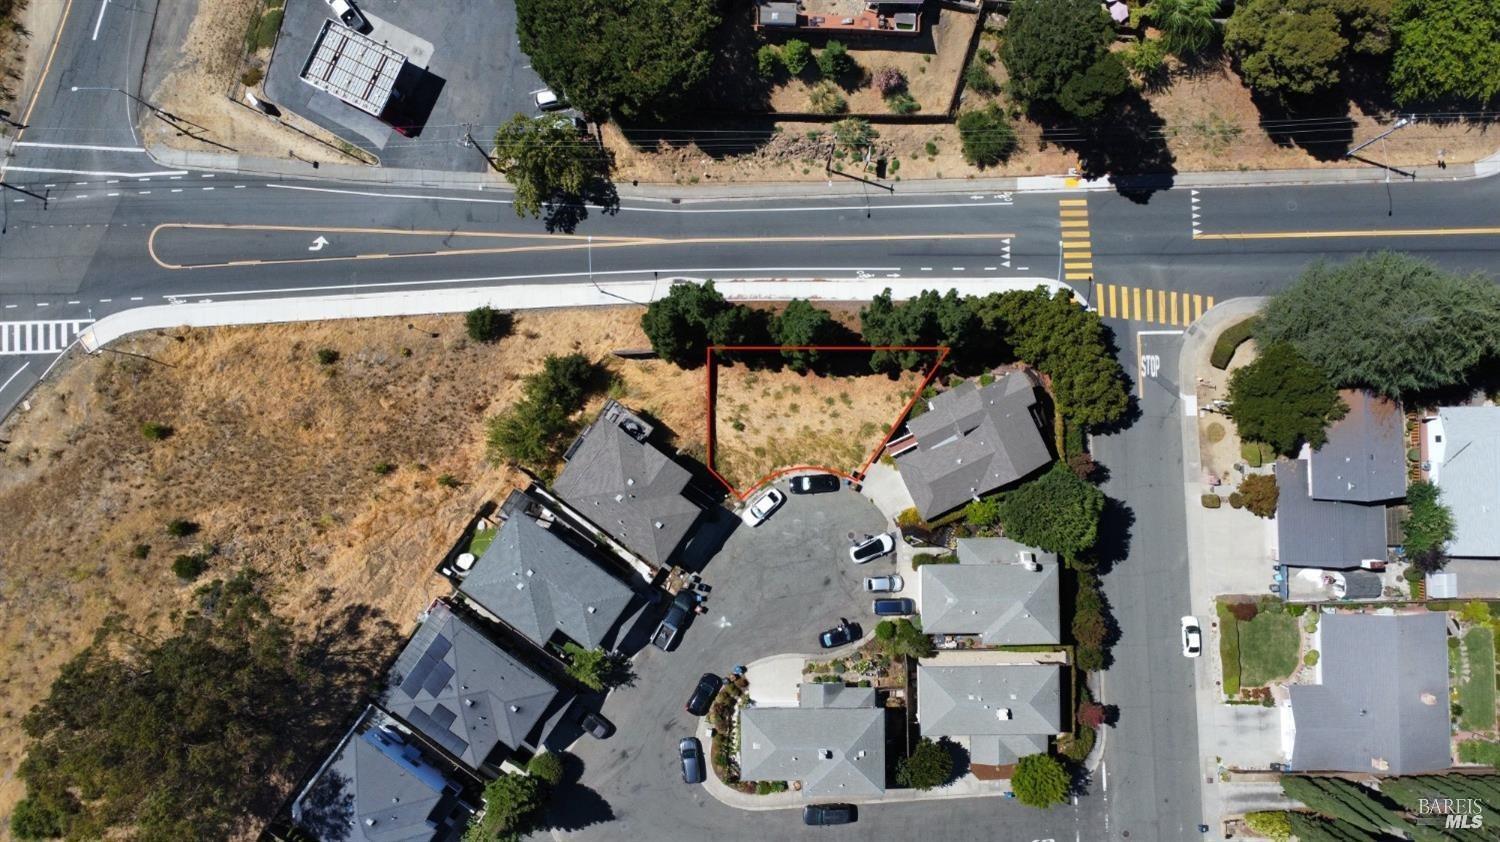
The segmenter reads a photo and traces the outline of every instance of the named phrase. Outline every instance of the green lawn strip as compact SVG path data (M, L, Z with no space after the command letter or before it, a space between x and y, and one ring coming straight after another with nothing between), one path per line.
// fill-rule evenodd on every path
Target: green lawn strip
M1233 698L1239 693L1241 681L1238 622L1229 611L1227 604L1219 601L1216 605L1220 631L1219 646L1223 677L1223 689L1226 697Z
M1459 686L1459 702L1462 707L1459 726L1465 731L1489 731L1495 729L1496 715L1496 671L1494 630L1487 626L1477 626L1470 629L1463 637L1463 653L1468 668L1466 679Z
M482 556L483 554L493 542L499 530L494 528L484 529L476 529L470 544L468 551L477 557Z
M1260 612L1255 618L1239 627L1239 643L1242 684L1253 687L1263 686L1279 679L1289 677L1299 664L1298 654L1300 639L1296 618L1284 613Z
M1466 763L1476 763L1488 766L1500 767L1500 742L1475 739L1462 741L1458 747L1459 760Z

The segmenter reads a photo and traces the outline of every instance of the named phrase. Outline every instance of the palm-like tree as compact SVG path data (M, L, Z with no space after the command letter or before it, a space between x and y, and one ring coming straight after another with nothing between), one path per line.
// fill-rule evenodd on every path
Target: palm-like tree
M1149 19L1163 32L1165 45L1170 52L1180 56L1185 56L1199 53L1212 44L1217 34L1217 26L1213 18L1220 5L1220 0L1152 0L1147 9Z

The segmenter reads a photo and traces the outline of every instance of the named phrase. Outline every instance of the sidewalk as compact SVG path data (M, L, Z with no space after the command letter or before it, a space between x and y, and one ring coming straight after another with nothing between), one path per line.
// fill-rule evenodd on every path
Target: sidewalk
M1118 185L1109 178L1085 179L1059 175L985 178L915 180L892 183L896 194L969 194L1011 192L1110 191L1125 187L1143 190L1191 187L1195 188L1299 185L1383 182L1386 171L1373 167L1357 168L1198 172L1129 177ZM191 152L156 146L147 148L149 156L163 167L284 178L316 179L377 185L479 190L510 190L508 183L498 174L451 173L446 171L381 168L347 164L325 164L317 167L298 161L213 152ZM621 199L681 202L821 196L868 196L868 185L839 178L818 181L698 185L652 184L617 184ZM1433 165L1414 168L1422 181L1457 181L1500 174L1500 151L1475 164L1457 164L1441 169Z
M1207 491L1200 453L1196 385L1218 332L1225 327L1259 311L1268 299L1259 296L1220 301L1186 330L1179 358L1178 373L1182 415L1183 484L1191 607L1205 630L1203 653L1195 665L1195 688L1203 815L1216 839L1223 817L1250 809L1273 809L1283 805L1278 787L1224 781L1224 772L1238 760L1263 761L1280 749L1280 708L1226 705L1219 700L1222 673L1213 598L1220 593L1253 593L1266 582L1270 564L1265 551L1268 521L1227 507L1212 511L1202 507L1199 496Z

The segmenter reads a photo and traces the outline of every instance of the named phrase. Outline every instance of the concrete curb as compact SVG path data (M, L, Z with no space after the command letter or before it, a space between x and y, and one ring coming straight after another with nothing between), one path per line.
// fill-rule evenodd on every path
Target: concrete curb
M1089 179L1060 175L982 178L916 180L892 183L897 194L974 194L1004 192L1144 191L1184 188L1283 186L1380 183L1386 179L1386 171L1373 167L1350 168L1170 173L1126 177L1117 181L1110 177ZM500 174L389 168L327 163L316 168L298 162L228 153L190 152L157 145L147 147L148 157L165 167L277 178L291 178L350 183L463 190L511 190ZM620 198L651 201L691 202L822 196L867 196L868 186L844 179L830 179L823 182L768 182L684 186L672 184L617 184ZM1422 181L1462 181L1500 174L1500 151L1474 164L1458 164L1445 168L1424 165L1413 170Z
M666 294L673 282L692 279L665 278L658 281L618 282L606 286L584 283L487 287L227 301L204 301L140 307L105 316L87 327L78 337L78 345L89 354L130 333L183 326L200 327L454 313L460 313L482 306L513 310L600 306L643 305ZM905 300L929 289L954 289L964 296L1042 287L1050 293L1071 288L1052 279L996 280L924 278L917 279L793 280L716 281L716 287L727 299L745 301L771 301L798 298L827 301L866 301L879 289L890 288L894 297Z

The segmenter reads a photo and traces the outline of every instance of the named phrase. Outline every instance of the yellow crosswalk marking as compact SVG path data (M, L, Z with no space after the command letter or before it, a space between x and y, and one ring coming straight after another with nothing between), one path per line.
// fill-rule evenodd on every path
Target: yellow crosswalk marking
M1065 243L1063 247L1064 260L1091 260L1092 254L1089 245L1086 243Z
M1061 199L1058 204L1062 207L1087 207L1087 199Z
M1108 295L1109 305L1111 313L1118 313L1116 294L1116 287L1113 285L1108 285Z
M1132 301L1135 318L1138 320L1142 318L1141 305L1141 290L1138 288L1132 288Z
M1066 228L1088 228L1088 221L1085 219L1062 219L1060 222L1061 227Z
M1156 294L1157 304L1157 317L1159 321L1165 322L1167 314L1166 297L1165 291L1158 290Z
M1155 321L1155 314L1153 304L1155 297L1150 289L1145 292L1145 321Z
M1130 288L1122 286L1120 288L1120 317L1127 320L1132 318L1132 312L1130 304ZM1138 311L1133 316L1139 318Z
M1062 209L1060 212L1060 217L1067 218L1080 217L1085 218L1089 215L1087 209Z
M1065 272L1065 280L1087 281L1092 276L1092 272L1080 271L1075 271L1073 272Z
M1087 230L1078 231L1064 230L1061 233L1061 237L1064 242L1064 247L1075 246L1091 247L1089 241L1090 235Z
M1214 300L1213 296L1207 296L1205 299L1205 309L1212 309L1214 305Z
M1091 262L1065 262L1064 267L1066 269L1074 269L1085 270L1092 269L1092 265Z
M1170 306L1171 317L1168 323L1174 325L1178 325L1177 293L1173 291L1168 293Z
M1203 311L1202 302L1202 296L1198 294L1193 294L1193 310L1194 314L1191 320L1195 320L1201 317Z

